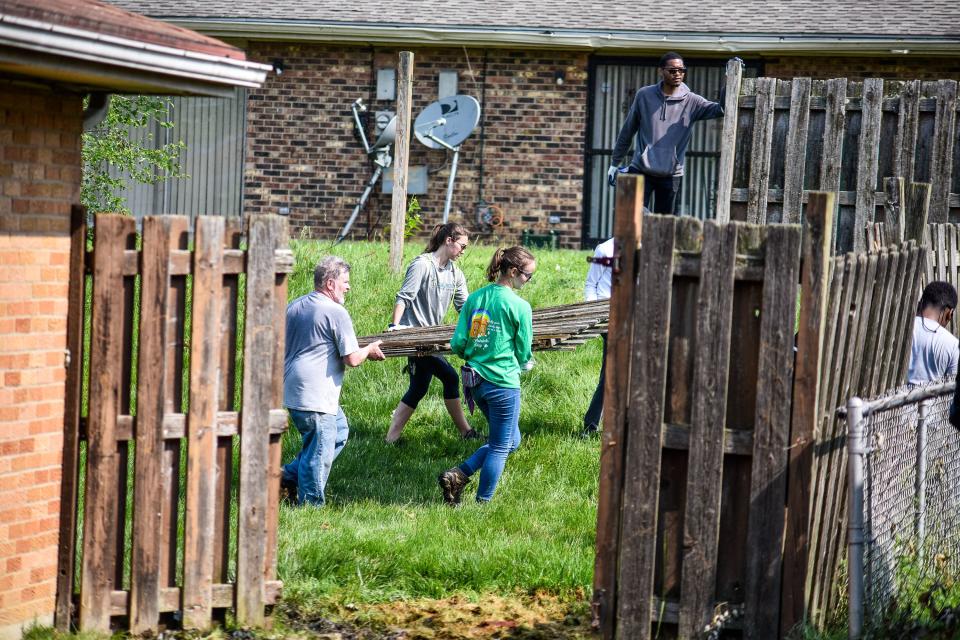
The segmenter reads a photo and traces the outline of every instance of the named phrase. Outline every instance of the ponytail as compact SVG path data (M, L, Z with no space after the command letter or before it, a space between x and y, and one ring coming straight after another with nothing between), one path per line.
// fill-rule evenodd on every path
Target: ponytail
M447 238L453 238L454 240L460 237L466 237L468 234L466 229L458 223L450 222L445 224L437 224L433 229L430 237L425 249L426 253L434 252L444 244Z
M521 246L513 246L505 249L499 247L494 253L487 269L486 275L489 282L494 282L507 272L510 268L514 267L521 270L525 264L534 260L534 256L525 248Z

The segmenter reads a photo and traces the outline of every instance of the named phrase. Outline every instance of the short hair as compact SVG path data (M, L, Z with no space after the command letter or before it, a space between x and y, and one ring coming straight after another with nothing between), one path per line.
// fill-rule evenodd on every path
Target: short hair
M659 63L659 67L664 67L668 61L676 59L683 60L683 57L678 53L673 51L669 51L661 56Z
M935 281L928 284L923 290L919 305L921 311L928 308L935 308L941 310L947 308L956 309L958 302L958 295L954 286L947 282L943 281Z
M321 289L326 282L331 279L338 279L345 273L349 272L351 268L349 264L341 258L336 256L327 256L320 261L315 268L314 275L314 288L317 290Z

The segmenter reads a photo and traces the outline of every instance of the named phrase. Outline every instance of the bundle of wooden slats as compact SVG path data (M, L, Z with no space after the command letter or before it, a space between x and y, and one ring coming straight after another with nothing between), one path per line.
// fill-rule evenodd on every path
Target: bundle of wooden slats
M609 307L607 299L600 301L571 304L534 310L532 315L533 333L533 350L572 350L587 340L599 335L607 330ZM455 328L454 324L439 326L403 329L359 338L359 344L363 346L377 340L382 340L381 349L387 357L427 355L450 353L450 341Z

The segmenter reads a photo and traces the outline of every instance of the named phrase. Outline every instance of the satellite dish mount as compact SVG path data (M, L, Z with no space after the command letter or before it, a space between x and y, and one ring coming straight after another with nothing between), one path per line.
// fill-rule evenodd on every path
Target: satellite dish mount
M445 149L453 152L443 215L443 224L447 223L452 200L453 190L459 159L460 146L478 125L480 114L480 105L472 96L456 95L442 99L427 106L416 119L414 125L414 132L419 142L432 149Z

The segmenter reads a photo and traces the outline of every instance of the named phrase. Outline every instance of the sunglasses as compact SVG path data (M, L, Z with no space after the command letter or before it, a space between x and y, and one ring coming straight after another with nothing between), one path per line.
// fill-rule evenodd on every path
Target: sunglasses
M673 74L687 74L687 67L662 67L662 69L668 73Z
M524 276L526 282L528 282L532 279L533 275L532 273L529 273L521 269L517 268L517 270L520 274Z

